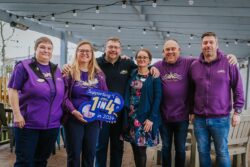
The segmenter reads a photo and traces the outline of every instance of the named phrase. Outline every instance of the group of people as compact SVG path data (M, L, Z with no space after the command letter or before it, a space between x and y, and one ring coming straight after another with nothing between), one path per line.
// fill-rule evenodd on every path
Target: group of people
M53 45L49 38L41 37L35 42L35 58L21 61L16 65L8 85L10 102L14 116L16 147L16 158L15 167L45 167L54 146L59 130L63 115L68 117L63 119L66 138L67 167L106 167L108 144L110 144L110 167L118 167L122 166L123 146L124 141L130 142L133 150L136 167L145 167L147 158L146 151L147 147L157 146L160 136L162 140L162 167L171 166L171 156L175 156L175 167L185 167L185 146L189 122L194 122L194 130L198 145L199 158L201 167L211 166L210 149L211 139L214 141L218 166L223 167L230 167L230 159L227 144L227 138L230 126L230 110L234 109L231 123L233 127L240 122L240 116L244 103L242 82L239 70L235 64L235 57L225 55L218 49L218 40L215 33L207 32L201 36L201 54L198 59L180 56L181 49L177 41L173 39L166 41L163 47L163 59L151 66L152 55L149 49L141 49L135 54L136 65L132 60L120 57L122 50L119 38L109 38L105 45L105 52L102 57L96 59L94 55L94 49L91 43L87 41L82 41L77 45L72 64L66 67L68 72L62 74L58 67L50 61L52 55ZM124 108L118 113L116 123L111 123L98 121L87 122L78 110L83 101L89 101L91 97L86 92L91 88L116 92L124 97ZM175 155L171 155L171 148L174 135Z

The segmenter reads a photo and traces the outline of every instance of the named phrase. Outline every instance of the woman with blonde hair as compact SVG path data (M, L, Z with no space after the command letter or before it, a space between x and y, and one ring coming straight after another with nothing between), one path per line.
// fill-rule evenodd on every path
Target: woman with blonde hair
M69 111L69 116L65 124L66 145L67 155L67 167L91 167L93 166L96 149L96 142L99 134L100 126L100 121L87 122L84 118L83 114L78 111L78 109L83 102L92 100L91 98L87 93L90 88L93 88L103 90L107 90L107 88L104 75L97 63L94 54L94 47L90 42L86 41L81 41L77 46L73 61L71 65L71 69L70 73L66 78L66 83L67 97L64 101L64 105L65 109Z

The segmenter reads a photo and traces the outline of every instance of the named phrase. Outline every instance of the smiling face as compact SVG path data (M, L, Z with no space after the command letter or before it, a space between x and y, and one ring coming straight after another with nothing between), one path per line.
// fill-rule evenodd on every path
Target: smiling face
M38 62L42 64L48 64L52 56L53 47L51 43L49 42L42 42L38 44L35 51L35 56Z
M166 62L172 64L176 63L176 62L180 56L180 49L179 45L176 41L172 40L169 40L165 42L163 50L163 55L165 59Z
M217 58L217 54L218 44L216 37L212 36L206 36L204 37L203 37L201 46L202 52L204 56L205 61L210 62L216 59Z
M107 41L105 50L106 58L109 62L109 60L113 61L118 59L118 58L121 53L121 45L119 41L116 41L110 40L108 41Z
M149 56L150 52L145 49L141 49L143 50L138 51L138 53L137 53L135 58L137 63L138 67L148 67L148 65L150 65L152 57L150 54Z
M93 54L91 46L87 44L82 44L84 45L79 46L77 50L77 54L76 54L78 62L79 62L79 64L85 63L89 63L91 60L93 56Z

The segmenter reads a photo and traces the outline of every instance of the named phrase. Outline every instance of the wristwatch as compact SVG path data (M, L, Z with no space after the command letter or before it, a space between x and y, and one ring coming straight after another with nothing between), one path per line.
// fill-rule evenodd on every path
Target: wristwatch
M242 110L240 109L235 109L234 112L238 113L236 114L241 114Z

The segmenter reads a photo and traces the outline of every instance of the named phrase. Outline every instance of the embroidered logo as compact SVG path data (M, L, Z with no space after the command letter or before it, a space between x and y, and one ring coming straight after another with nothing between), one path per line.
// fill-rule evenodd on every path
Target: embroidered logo
M80 80L82 81L78 81L76 86L85 87L94 87L98 84L98 80L95 78L94 80L84 81Z
M217 73L225 73L225 70L221 69L223 70L218 70Z
M119 73L123 75L124 75L128 73L128 71L127 70L123 70Z
M50 72L47 72L43 73L44 77L48 79L51 78L52 78L52 76Z
M176 73L173 73L172 72L165 74L162 78L163 80L170 81L178 81L182 80L182 76Z

